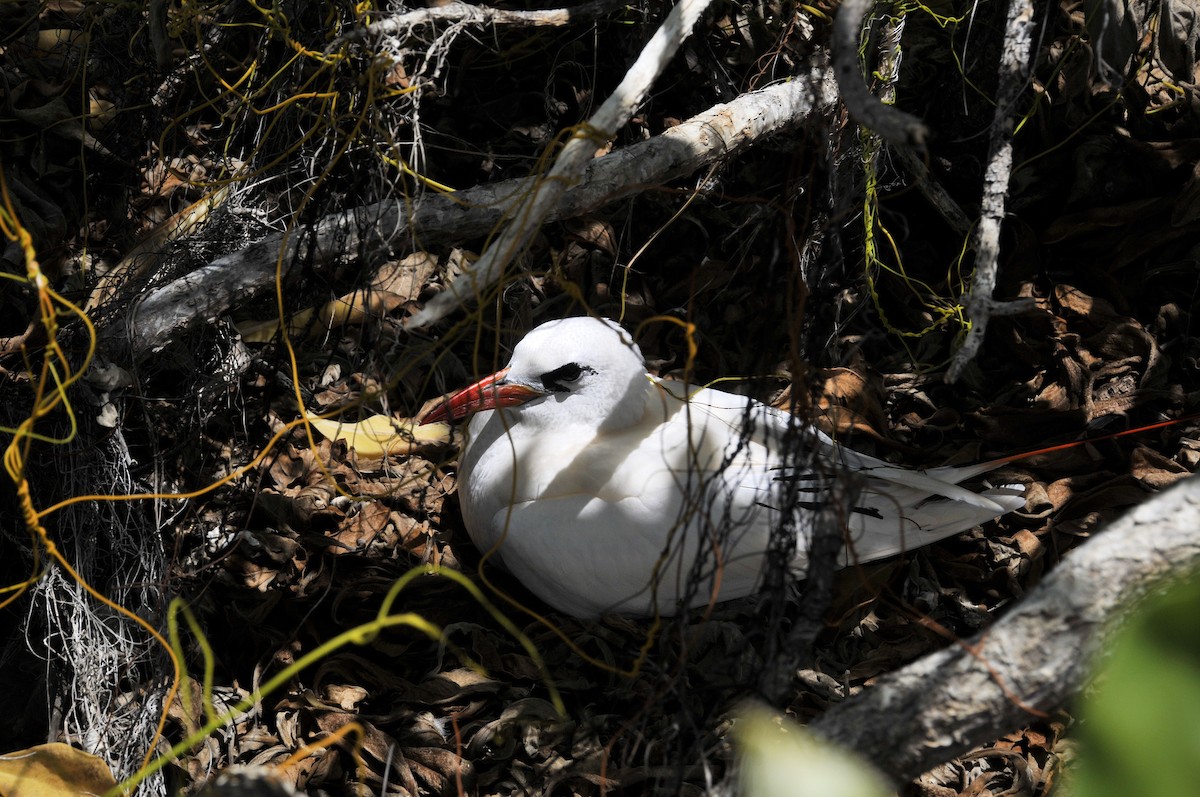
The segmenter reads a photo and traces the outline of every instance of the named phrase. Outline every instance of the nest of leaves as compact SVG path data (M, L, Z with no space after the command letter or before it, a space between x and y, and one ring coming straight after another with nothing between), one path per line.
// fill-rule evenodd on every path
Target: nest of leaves
M201 331L138 370L137 412L119 412L139 483L196 490L232 473L303 412L338 413L347 423L382 412L401 422L438 395L502 364L507 347L536 322L584 310L623 318L631 328L663 314L696 325L697 356L679 325L651 322L638 335L651 370L696 381L750 374L737 388L801 412L854 447L913 467L978 460L1091 437L1095 442L1025 458L998 475L1028 484L1028 505L998 522L890 562L844 570L788 710L806 720L904 663L980 631L1105 521L1197 468L1200 431L1194 421L1119 439L1104 436L1196 410L1200 341L1196 335L1197 124L1174 51L1139 40L1131 59L1145 58L1124 92L1091 68L1088 19L1070 5L1050 10L1019 150L999 294L1036 300L1028 314L994 319L983 352L954 387L940 377L958 329L937 311L958 299L962 280L946 273L963 245L899 170L880 164L881 223L906 231L890 273L863 274L856 254L876 231L855 226L862 186L856 133L818 130L763 145L696 184L669 185L546 229L530 248L523 271L472 311L422 337L403 332L400 322L462 270L472 247L415 247L365 275L352 252L333 274L307 274L289 286L284 316L272 301L240 308L236 324ZM416 442L384 458L296 427L252 470L174 511L162 530L170 561L162 588L187 600L202 632L183 634L188 680L168 710L167 738L178 741L347 629L369 626L398 579L415 568L456 570L478 587L486 602L450 577L427 575L408 583L392 607L421 621L372 631L316 661L192 746L169 770L168 784L195 790L213 773L236 768L313 793L700 794L722 779L735 755L726 736L739 702L756 691L770 652L803 607L772 613L767 599L749 599L659 624L616 617L586 624L552 613L502 572L481 564L456 515L453 443ZM286 98L321 75L321 87L355 96L357 71L333 72L288 59L291 41L327 41L327 19L295 14L283 34L240 16L197 38L211 58L195 85L211 88L250 51L288 70L255 101L284 110L264 129L229 94L208 105L172 72L156 85L133 82L127 71L152 67L103 52L110 79L93 114L147 107L138 124L91 131L115 157L88 179L129 186L121 158L141 179L132 205L72 206L87 170L72 160L27 158L29 138L0 142L8 180L61 210L38 235L54 275L100 320L119 319L138 292L238 247L284 219L302 225L348 203L409 196L420 188L414 175L382 177L350 120ZM421 177L460 187L535 171L552 132L581 119L642 41L611 19L587 42L575 32L458 40L452 48L399 56L379 80L399 92L427 87L419 126L403 93L371 107L368 129L425 156ZM813 46L794 7L771 4L716 14L686 49L652 103L620 136L633 141L791 66ZM901 80L910 107L948 135L933 145L933 173L966 208L974 207L990 109L992 45L978 49L978 62L956 64L962 31L913 14ZM1046 794L1069 753L1069 712L1042 720L921 778L910 791L940 795ZM233 176L256 184L179 242L160 242L152 261L123 260L128 243ZM28 109L94 96L38 72L19 96L6 88L7 114L31 129L40 122ZM4 300L4 356L32 339L17 292ZM91 29L95 41L129 40L136 24L108 10ZM49 456L32 471L44 506L57 498L59 463ZM61 123L40 134L41 151L79 158ZM962 72L963 103L941 102L943 76ZM106 404L136 399L117 387L85 406L103 418ZM322 155L346 145L347 156L323 172ZM87 421L83 432L98 440L114 427ZM355 68L365 73L377 62L360 53ZM348 26L352 8L328 3ZM286 328L295 361L276 333ZM98 283L89 268L118 275Z

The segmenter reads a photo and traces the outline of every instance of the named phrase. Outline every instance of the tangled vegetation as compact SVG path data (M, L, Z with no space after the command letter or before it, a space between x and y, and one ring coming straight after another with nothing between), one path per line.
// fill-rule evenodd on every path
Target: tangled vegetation
M52 2L0 4L0 420L8 479L0 496L0 663L3 751L56 740L99 756L113 781L144 794L198 793L217 774L319 794L697 794L729 788L734 717L745 697L771 691L765 674L790 666L780 709L807 722L909 661L983 630L1106 521L1197 469L1197 225L1196 35L1174 2L1110 13L1103 4L1031 4L1028 79L1006 85L1006 9L999 4L879 4L855 49L877 96L919 118L930 134L922 147L882 140L829 94L833 3L714 2L618 130L588 127L672 7L664 2L405 6L367 2ZM585 312L617 318L636 334L651 371L739 390L798 412L862 450L914 468L1015 454L1090 437L1096 442L1014 460L1005 475L1028 485L1026 509L922 552L675 619L583 622L552 613L469 545L453 498L455 439L418 432L411 422L431 400L502 364L515 339L542 320ZM1041 713L908 786L926 794L1047 794L1071 753L1072 708ZM972 293L978 274L997 102L1013 131L998 225L997 305L978 353L943 376L981 317ZM573 140L594 147L585 172L491 282L473 270ZM748 96L790 86L813 101L769 131L686 159L681 155ZM457 297L445 316L421 327L408 322L445 297ZM1181 419L1135 436L1110 433Z

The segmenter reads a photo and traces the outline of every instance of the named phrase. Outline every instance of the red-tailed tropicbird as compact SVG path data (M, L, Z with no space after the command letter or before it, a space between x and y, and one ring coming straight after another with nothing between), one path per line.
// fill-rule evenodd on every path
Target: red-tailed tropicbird
M450 396L421 422L471 417L458 469L460 503L466 528L478 549L492 552L524 585L553 608L585 619L611 611L635 615L674 614L682 603L694 606L745 596L756 591L774 530L788 510L798 537L792 569L803 574L816 507L850 493L854 501L844 509L846 543L841 564L876 560L950 536L1025 505L1021 485L1006 485L976 493L957 484L998 466L998 462L920 471L894 466L844 447L785 413L746 397L654 378L646 373L642 356L629 334L611 320L581 317L546 322L528 333L514 348L509 366ZM857 486L852 493L834 487L838 482Z

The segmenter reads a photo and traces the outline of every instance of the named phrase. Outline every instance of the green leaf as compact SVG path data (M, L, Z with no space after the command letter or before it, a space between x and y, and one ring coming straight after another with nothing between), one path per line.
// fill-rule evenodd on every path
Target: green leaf
M1200 577L1179 582L1147 600L1116 634L1109 656L1101 664L1090 693L1081 709L1080 758L1071 775L1078 797L1125 797L1134 793L1162 797L1191 797L1200 792Z

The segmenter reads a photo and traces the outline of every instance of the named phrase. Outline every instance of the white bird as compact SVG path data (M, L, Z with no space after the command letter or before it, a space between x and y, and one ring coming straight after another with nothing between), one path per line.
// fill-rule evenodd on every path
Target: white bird
M456 393L422 419L422 423L471 417L458 469L459 499L466 528L478 549L491 553L532 592L555 609L586 619L608 612L647 616L744 596L757 590L773 534L788 512L797 536L792 570L803 575L817 507L845 501L843 565L883 558L950 536L1024 505L1022 486L1006 485L976 493L957 484L998 466L999 462L924 471L901 468L841 446L792 416L746 397L654 378L646 373L641 353L627 332L610 320L579 317L547 322L528 333L514 348L509 366Z

